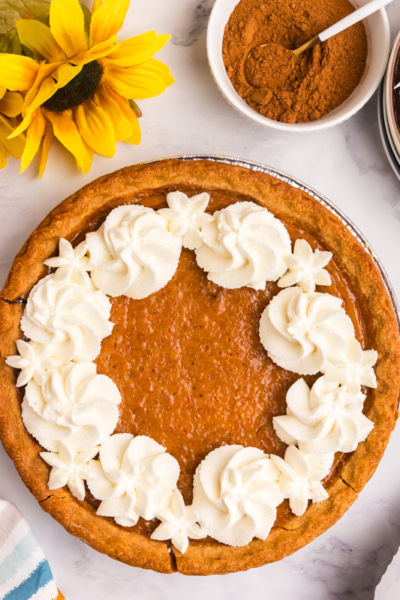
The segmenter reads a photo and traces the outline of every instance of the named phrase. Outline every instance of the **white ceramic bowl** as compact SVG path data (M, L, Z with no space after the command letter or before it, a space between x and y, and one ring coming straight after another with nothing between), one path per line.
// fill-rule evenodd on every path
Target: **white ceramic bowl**
M261 115L244 102L234 89L226 72L222 56L222 45L225 26L232 12L239 0L216 0L209 21L207 33L207 48L208 58L212 74L218 87L229 103L241 113L262 125L285 131L296 132L314 131L327 128L338 124L349 118L362 108L376 90L385 72L390 48L390 36L388 20L384 8L364 20L367 33L368 45L367 67L360 83L348 99L338 107L323 117L315 121L293 124L280 122ZM369 0L357 0L352 2L356 8L366 4Z
M385 121L388 132L388 136L398 161L400 163L400 133L395 121L395 117L393 107L393 94L400 94L400 89L394 90L393 79L393 74L397 56L400 51L400 32L394 41L390 55L384 82L384 111Z

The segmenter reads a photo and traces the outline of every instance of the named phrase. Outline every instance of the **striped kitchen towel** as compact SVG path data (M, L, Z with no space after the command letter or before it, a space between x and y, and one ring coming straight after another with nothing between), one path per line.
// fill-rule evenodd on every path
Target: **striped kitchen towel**
M0 600L61 600L65 597L59 592L54 581L49 565L44 553L28 524L18 509L13 504L0 499Z

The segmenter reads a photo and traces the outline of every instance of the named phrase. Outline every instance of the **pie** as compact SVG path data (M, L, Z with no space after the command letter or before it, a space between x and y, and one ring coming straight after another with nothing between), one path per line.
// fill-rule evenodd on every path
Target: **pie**
M221 574L244 570L279 560L307 544L335 523L353 503L379 463L397 419L400 384L400 342L396 316L382 277L372 258L336 215L307 193L265 173L216 161L171 159L126 168L92 182L58 205L40 224L17 255L1 295L0 314L1 377L0 382L0 435L5 448L14 462L20 476L42 506L69 531L99 551L131 565L167 573L178 571L190 575ZM18 371L5 364L5 359L16 354L16 341L24 338L21 322L31 289L55 270L42 263L57 255L60 239L67 239L75 248L99 229L114 208L139 204L155 211L167 208L167 194L178 191L190 197L209 193L208 215L240 203L253 203L267 210L286 227L291 242L304 239L318 257L329 252L333 255L326 269L330 276L330 285L317 284L317 297L338 297L353 326L356 347L377 351L376 388L363 386L363 421L373 424L354 451L336 451L330 472L322 481L328 499L309 503L303 515L297 517L287 499L278 505L275 522L266 540L255 538L245 545L230 546L209 536L191 540L188 549L182 553L169 541L150 539L160 520L139 518L136 524L95 513L101 503L91 492L90 480L84 500L80 500L65 486L51 490L47 487L51 468L39 455L45 450L26 429L21 413L25 386L15 387ZM199 264L199 253L183 247L176 271L162 288L140 299L121 294L110 297L112 330L102 337L101 352L94 360L98 372L113 381L120 393L119 415L114 434L149 437L165 448L180 466L178 488L187 506L193 501L193 478L198 466L217 448L252 447L282 460L291 441L283 442L277 424L286 411L288 391L302 379L303 391L313 387L318 377L278 366L279 359L262 342L262 315L273 300L302 293L300 288L286 287L276 281L234 288L216 283Z

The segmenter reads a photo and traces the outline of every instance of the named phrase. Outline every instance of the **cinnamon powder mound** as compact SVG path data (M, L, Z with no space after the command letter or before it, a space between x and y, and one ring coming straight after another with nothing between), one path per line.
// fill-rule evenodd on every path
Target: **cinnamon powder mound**
M348 0L263 0L241 0L232 13L226 26L223 41L223 58L227 73L237 93L254 109L261 114L275 120L290 123L308 122L322 117L344 102L357 87L365 70L367 54L367 39L364 25L359 23L332 38L297 57L290 52L352 12L354 8Z

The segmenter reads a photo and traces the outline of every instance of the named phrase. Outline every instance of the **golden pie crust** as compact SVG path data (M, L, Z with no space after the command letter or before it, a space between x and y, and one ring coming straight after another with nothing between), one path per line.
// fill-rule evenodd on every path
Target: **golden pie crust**
M178 571L188 575L211 575L245 570L278 560L306 545L336 522L350 506L374 472L381 458L397 419L400 382L400 347L398 326L391 302L379 272L371 257L336 216L308 194L264 173L237 166L205 160L189 161L173 159L129 167L98 179L80 190L57 206L34 231L17 256L0 297L0 436L21 477L43 508L72 533L99 551L131 565L167 573ZM5 358L16 353L16 341L23 336L19 326L24 307L24 301L35 283L48 272L42 261L57 252L60 237L75 240L118 205L136 203L145 190L161 190L189 188L239 195L266 207L278 218L313 236L323 248L332 252L351 289L368 327L368 347L376 349L379 356L376 370L378 389L369 391L364 411L376 426L364 444L360 444L355 452L337 459L335 470L325 483L330 499L318 504L311 504L302 517L296 517L288 511L272 530L266 541L254 540L245 547L232 548L209 539L190 542L187 552L183 555L167 542L152 541L147 536L117 525L112 519L97 516L93 507L87 501L79 502L66 487L50 492L47 486L50 467L38 456L41 448L24 427L21 417L21 394L15 386L16 373L4 363Z

